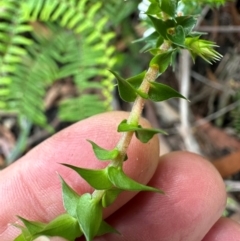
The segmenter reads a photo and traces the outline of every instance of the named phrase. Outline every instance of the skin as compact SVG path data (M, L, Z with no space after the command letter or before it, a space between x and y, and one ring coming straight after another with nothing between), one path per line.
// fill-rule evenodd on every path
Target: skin
M143 144L134 138L128 152L129 159L124 165L127 174L137 181L165 190L165 195L148 192L135 193L129 192L124 192L111 207L104 211L104 216L108 222L121 232L121 235L110 234L94 239L98 241L141 241L146 240L159 241L213 241L240 240L240 226L231 220L220 218L225 206L226 196L224 184L218 173L210 163L197 155L185 152L176 152L168 154L159 158L159 147L158 138L154 137L148 144ZM64 212L61 195L61 187L57 172L80 194L91 191L91 187L73 171L59 164L61 162L88 168L103 168L107 163L100 162L95 158L90 145L85 139L89 139L108 150L115 146L121 134L115 132L119 121L127 118L128 114L123 112L112 112L99 115L85 120L75 124L58 133L33 149L29 153L7 168L0 172L0 208L0 235L0 241L11 241L19 234L19 230L9 224L17 222L16 214L31 220L36 220L46 222L51 220L58 215ZM48 241L47 237L37 238L37 241ZM149 123L142 119L141 124L147 127ZM54 241L63 240L54 237Z

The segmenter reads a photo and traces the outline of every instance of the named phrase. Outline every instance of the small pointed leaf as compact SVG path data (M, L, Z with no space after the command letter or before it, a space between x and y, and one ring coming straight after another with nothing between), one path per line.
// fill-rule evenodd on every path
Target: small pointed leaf
M161 50L158 48L163 44L164 40L165 39L161 36L159 36L156 42L156 47L159 49L157 50Z
M134 131L138 129L138 126L136 125L128 124L126 119L122 121L118 126L118 127L117 131L119 132L123 132Z
M138 89L141 84L146 73L146 71L143 71L143 72L137 75L130 78L126 79L127 82L136 89Z
M159 14L161 11L159 4L160 3L151 3L148 8L146 12L144 13L152 15Z
M159 133L167 135L168 134L164 131L160 129L148 129L140 127L139 128L136 132L135 130L136 137L143 143L147 143L150 139L151 140L154 135Z
M165 72L165 71L171 63L172 55L174 51L167 51L169 52L165 52L157 55L150 61L150 66L152 66L157 65L159 69L160 74L161 73Z
M87 169L74 166L67 164L62 164L74 170L84 179L94 188L98 190L102 190L111 188L112 186L111 182L108 180L107 171L106 169L95 170L93 169Z
M179 25L175 27L175 30L173 34L169 34L168 32L167 37L172 43L173 43L178 46L183 47L185 47L184 43L185 39L185 34L184 30L182 26Z
M172 88L170 86L155 82L150 82L150 87L148 95L149 95L149 99L156 102L160 101L164 101L171 98L180 98L187 99L178 92Z
M14 241L20 241L22 240L27 241L31 241L36 238L43 235L54 237L56 236L65 238L66 239L70 241L74 241L77 237L81 237L82 233L79 227L77 220L70 215L68 214L62 214L47 224L43 223L35 222L24 219L20 217L19 218L24 224L27 227L20 227L22 230L22 234L15 239Z
M128 124L126 120L124 120L119 124L117 132L121 132L134 131L136 135L136 136L141 142L146 143L156 134L159 133L163 134L167 134L167 133L160 129L154 129L146 128L142 128L141 125L136 126L129 124Z
M121 189L113 188L112 189L106 190L102 198L102 206L105 208L112 204L115 201L118 196L122 191Z
M175 16L178 3L179 0L161 0L160 2L160 6L163 12L167 13L169 16L173 17Z
M43 230L46 225L47 224L39 223L41 222L30 221L19 216L17 217L23 222L29 233L32 237L37 233L41 232Z
M176 17L176 19L175 19L178 25L180 25L183 27L186 37L190 32L191 34L191 32L196 24L197 20L197 19L192 16L178 16L180 17Z
M148 16L153 24L155 29L156 29L159 34L165 39L166 38L166 34L167 28L166 24L163 20L159 19L156 18L151 16L152 15L148 15Z
M15 238L14 241L27 241L24 236L25 235L21 234Z
M78 200L80 197L80 195L79 195L65 182L63 178L59 175L61 182L62 186L62 190L63 204L65 209L71 216L76 217L76 211Z
M83 233L80 228L78 222L75 218L68 214L62 214L53 220L48 224L47 225L41 233L41 235L51 236L52 237L56 236L64 238L68 240L69 241L73 241L77 238L81 236Z
M167 39L167 31L170 27L171 28L175 27L175 21L171 19L169 19L165 21L162 20L154 17L150 15L148 15L148 16L153 24L154 26L154 27L159 34L165 39Z
M127 102L131 102L135 101L136 97L137 97L136 90L124 79L118 74L115 72L111 70L108 70L116 77L118 84L118 88L119 94L122 100L126 101Z
M16 241L31 241L33 240L33 236L31 235L27 229L27 228L22 227L21 230L22 233L17 237L13 240Z
M99 229L96 236L101 236L108 233L113 233L120 234L119 232L110 225L104 221L102 221L100 225Z
M160 46L156 46L156 43L159 37L163 37L161 36L160 36L158 32L154 31L153 33L146 37L141 38L134 41L133 41L134 43L139 42L143 42L143 40L146 44L145 45L140 51L142 53L149 50L150 49L155 47L155 48Z
M87 241L92 241L92 240L97 234L101 224L102 220L102 208L101 203L98 202L94 199L92 197L89 193L85 193L87 194L82 195L79 201L77 209L77 215L78 221L82 230Z
M99 160L113 160L118 156L119 152L117 149L109 150L104 149L99 146L95 143L93 141L87 140L87 141L91 143L93 150L96 156Z
M124 190L139 191L151 191L155 192L164 193L159 189L155 188L141 184L135 181L129 177L123 172L121 168L117 168L112 166L110 167L108 167L108 175L110 180L113 184L115 186L119 188Z

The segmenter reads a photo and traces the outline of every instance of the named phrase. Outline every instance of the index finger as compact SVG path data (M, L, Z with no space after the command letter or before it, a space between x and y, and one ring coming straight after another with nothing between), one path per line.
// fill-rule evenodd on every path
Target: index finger
M35 148L20 160L15 163L1 172L0 179L0 206L5 208L0 209L0 226L1 240L6 241L12 241L19 231L8 224L17 221L16 214L30 220L47 222L64 212L61 195L61 187L57 172L66 180L68 184L80 194L87 192L92 191L91 187L73 171L59 164L60 163L67 163L78 166L90 168L102 168L107 164L99 162L94 155L90 145L85 139L89 139L95 142L104 148L109 149L113 148L119 140L120 134L116 132L117 126L122 120L127 118L128 114L124 112L112 112L99 115L82 121L69 127L50 138ZM128 153L129 160L125 164L126 173L136 180L142 183L147 183L153 175L158 163L159 149L158 139L155 137L147 144L142 144L134 138ZM106 210L105 217L109 215L133 197L137 193L127 192L122 195L113 206ZM142 124L146 126L147 122L142 120Z

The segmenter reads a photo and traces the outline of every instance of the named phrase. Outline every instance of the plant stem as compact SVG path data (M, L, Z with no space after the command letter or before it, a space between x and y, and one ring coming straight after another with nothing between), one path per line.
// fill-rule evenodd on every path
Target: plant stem
M120 153L119 155L116 159L112 161L111 165L116 166L122 166L122 164L125 159L128 147L131 141L134 132L124 132L121 137L117 145L118 146L116 146ZM137 96L137 97L134 103L130 114L127 120L127 123L133 125L138 125L144 105L146 100L141 97L142 96ZM140 87L139 88L142 92L147 94L149 90L151 81L155 81L158 75L158 67L156 66L152 66L151 68L150 66L146 74Z
M111 165L114 166L122 166L122 164L125 159L128 147L131 141L134 132L124 132L121 137L116 147L119 151L120 153L116 159L112 161ZM144 105L146 100L140 96L137 96L137 97L134 103L130 114L127 120L127 123L133 125L138 125ZM147 94L149 90L150 86L150 82L154 82L158 76L159 72L159 70L158 66L150 66L139 88L140 91ZM170 46L171 48L171 44L169 41L165 40L159 49L164 52L169 50Z
M112 161L110 165L113 166L119 166L121 167L123 162L124 162L126 156L127 150L131 141L134 132L124 132L116 146L120 153L116 159ZM141 116L142 111L146 100L141 97L142 96L137 96L137 97L134 103L130 114L127 120L127 123L130 124L137 125ZM157 66L153 66L148 68L148 70L144 78L142 83L139 88L142 92L147 93L148 93L150 87L150 83L148 82L152 82L155 81L158 75L159 71ZM96 199L100 200L101 198L104 194L106 190L94 190L93 194L92 192L92 197Z
M116 146L116 147L119 151L119 155L116 159L111 161L112 162L108 165L111 166L122 167L122 165L124 161L127 154L127 150L131 141L134 132L124 132ZM127 120L127 123L133 125L138 125L146 99L142 98L141 96L137 96L129 116ZM159 72L159 70L158 66L153 65L155 66L150 66L139 88L140 91L147 94L149 90L150 86L150 82L154 82L158 76ZM92 197L100 200L101 198L104 194L106 190L94 190L93 194L92 192ZM160 46L160 50L165 51L167 51L171 46L172 45L168 41L164 41L164 43Z

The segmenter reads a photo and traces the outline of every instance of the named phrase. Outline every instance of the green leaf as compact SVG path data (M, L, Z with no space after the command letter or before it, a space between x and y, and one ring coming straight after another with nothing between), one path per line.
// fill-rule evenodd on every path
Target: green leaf
M144 13L151 15L155 15L161 12L161 11L159 3L151 3L148 8L146 12Z
M101 203L100 203L94 199L92 197L89 193L85 193L87 194L82 195L79 201L77 209L77 215L78 221L82 230L87 241L91 241L96 234L97 234L101 224L102 220L102 208Z
M146 71L143 72L137 75L127 79L126 80L121 77L116 73L112 71L111 71L116 77L118 81L118 87L120 96L124 101L131 102L135 100L137 95L141 96L143 98L147 99L148 97L148 95L140 90L138 89L141 84L146 73Z
M84 179L94 188L98 190L102 190L111 188L112 186L112 185L108 178L106 169L97 170L91 169L87 169L74 166L67 164L62 164L74 170Z
M149 95L149 99L156 102L160 101L164 101L171 98L180 98L187 99L178 92L172 88L170 86L155 82L150 82L150 88L148 94Z
M117 168L112 166L110 167L108 167L108 175L110 180L113 184L115 186L119 188L124 190L139 191L150 191L162 193L164 192L159 189L155 188L141 184L128 177L122 170L121 168Z
M136 93L140 96L145 99L148 99L148 94L138 89L137 91L136 89Z
M113 160L119 155L119 151L117 149L109 150L104 149L99 146L92 141L88 140L87 140L90 144L91 142L92 147L96 157L100 160Z
M128 124L126 119L122 121L118 126L118 127L117 131L119 132L123 132L134 131L138 129L138 126L137 125L129 124Z
M138 89L140 86L145 76L146 72L146 71L143 72L137 75L127 79L126 80L135 90L136 93L140 96L145 99L148 99L148 95L142 91Z
M166 38L166 34L167 28L165 22L163 20L159 19L156 18L151 16L152 15L148 15L148 16L153 24L155 29L156 29L159 34L164 38Z
M102 206L105 208L112 204L116 199L118 196L122 191L121 189L112 188L110 189L105 191L105 192L102 198Z
M135 131L136 136L142 143L146 143L150 140L151 140L154 135L159 133L167 135L168 134L164 131L160 129L153 129L139 128L139 130Z
M163 12L167 13L169 16L173 17L175 16L178 3L179 0L160 0L160 6Z
M108 70L116 77L118 84L118 88L119 94L121 98L122 99L127 102L131 102L135 101L136 97L137 97L136 90L124 79L118 74L115 72L111 70Z
M33 43L33 41L28 38L18 35L14 37L12 41L14 44L23 45L29 45Z
M173 31L175 33L171 34L169 33L168 32L167 37L170 41L178 46L183 47L185 47L184 43L185 39L185 34L184 30L182 26L178 25L178 27L177 25Z
M164 40L165 39L161 36L159 36L156 42L156 47L159 49L157 50L161 50L158 48L163 44Z
M149 50L150 49L155 47L159 47L160 46L156 46L156 43L159 37L162 37L163 40L163 37L159 35L159 33L155 31L153 33L146 37L141 38L134 41L133 42L133 43L142 42L146 42L146 44L140 51L140 52L144 52Z
M22 227L21 229L22 233L16 238L15 237L14 241L32 241L33 239L32 235L31 235L27 229L27 228ZM18 228L20 228L19 226Z
M146 73L146 71L143 71L143 72L137 75L127 79L126 80L130 85L131 83L132 88L133 86L135 90L136 89L139 88L143 80Z
M65 182L63 178L59 175L61 182L62 186L62 190L63 204L65 209L71 216L76 217L76 211L78 200L80 197L80 195L79 195Z
M70 215L68 214L63 214L57 217L48 224L37 222L27 220L21 217L18 218L23 222L26 227L27 228L21 227L20 227L22 230L22 234L18 236L15 240L16 241L20 241L22 240L27 241L31 241L36 238L43 235L54 237L56 236L65 238L66 239L70 241L74 241L77 237L81 237L82 233L79 227L77 220Z
M179 16L181 17L176 17L176 19L175 19L177 23L177 25L181 25L183 27L185 34L186 37L190 32L191 34L191 32L196 24L197 20L197 19L192 16Z
M157 65L159 68L159 72L161 73L165 72L165 71L168 67L170 65L171 61L172 58L171 58L174 51L170 50L172 51L168 51L157 55L150 61L150 66L152 66Z
M101 236L108 233L115 233L120 234L119 232L110 225L104 221L102 221L100 225L99 229L96 236Z
M14 241L27 241L24 236L25 235L21 234L15 238Z
M42 223L33 221L30 221L19 216L17 217L23 222L29 233L32 237L37 233L41 232L44 228L46 225Z
M148 15L148 16L153 24L154 26L154 27L159 34L165 39L167 39L167 30L171 28L174 28L175 27L175 23L174 20L170 19L169 19L165 21L162 20L151 16L152 15Z
M4 76L5 77L1 77L1 85L8 85L12 83L12 79L10 77Z
M68 214L62 214L49 223L44 229L40 234L43 235L51 236L52 237L56 236L64 238L68 240L69 241L73 241L77 238L81 236L83 233L80 228L78 222L75 218Z
M156 134L158 133L167 134L165 131L158 129L156 129L142 128L141 125L136 126L127 123L127 120L124 120L119 124L117 132L123 132L134 131L136 135L136 136L141 142L146 143Z

